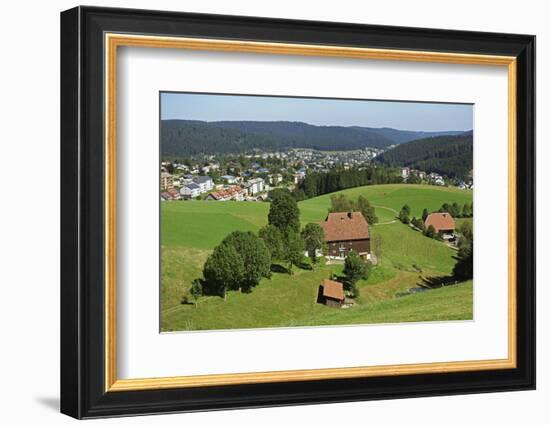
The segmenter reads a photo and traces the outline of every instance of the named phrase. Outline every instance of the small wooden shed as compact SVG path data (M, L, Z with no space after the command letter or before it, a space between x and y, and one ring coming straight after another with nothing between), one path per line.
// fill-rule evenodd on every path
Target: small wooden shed
M342 283L329 279L325 279L323 285L322 295L325 305L335 308L341 308L345 300L345 296Z

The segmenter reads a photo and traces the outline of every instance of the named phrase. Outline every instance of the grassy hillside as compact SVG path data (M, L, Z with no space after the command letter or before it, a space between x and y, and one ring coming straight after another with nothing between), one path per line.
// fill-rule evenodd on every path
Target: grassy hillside
M424 185L386 185L355 188L341 191L353 197L363 194L375 205L382 224L371 226L371 233L380 235L383 242L383 252L380 263L372 272L368 280L359 282L360 296L358 305L350 309L334 310L315 303L318 285L332 273L341 274L343 264L321 265L315 271L299 270L293 276L283 273L274 273L271 280L265 279L249 294L230 292L227 301L214 297L202 297L196 309L194 305L181 303L193 279L201 276L202 265L210 252L227 234L236 229L256 231L267 222L269 203L223 202L194 201L190 202L165 202L161 204L161 219L162 278L161 291L162 329L166 331L174 330L295 326L319 324L396 322L402 321L467 319L472 317L472 284L463 284L399 298L397 295L421 284L423 278L449 275L455 262L453 257L455 252L441 243L429 238L394 220L395 212L405 203L409 204L414 215L421 216L422 209L437 210L443 202L471 202L472 192ZM330 196L326 195L299 203L302 225L324 219L330 202Z
M350 197L364 196L375 206L380 222L392 220L405 203L411 207L411 215L420 217L424 208L435 211L439 209L444 202L457 202L461 205L472 200L472 192L452 188L424 185L391 184L393 185L379 185L358 187L309 199L300 203L301 216L302 222L317 221L324 219L330 204L330 199L332 195L343 193Z
M225 236L234 230L250 231L256 231L266 223L270 204L259 202L224 202L202 201L188 201L186 202L162 202L161 207L161 246L179 246L203 249L212 249L221 242Z
M277 274L269 281L264 282L250 294L230 293L226 301L217 297L207 297L201 298L197 307L190 305L183 305L163 311L163 331L188 330L206 330L220 328L220 323L228 324L235 329L300 326L351 324L412 322L442 320L471 320L473 316L472 289L472 281L415 294L360 304L350 309L332 309L315 303L318 285L324 274L320 271L312 272L301 271L292 277Z

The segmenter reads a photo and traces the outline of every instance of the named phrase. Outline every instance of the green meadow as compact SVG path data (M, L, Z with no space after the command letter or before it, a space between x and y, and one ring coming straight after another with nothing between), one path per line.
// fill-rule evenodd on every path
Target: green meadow
M355 306L348 309L332 309L316 303L317 291L320 284L333 273L339 275L344 267L341 263L318 265L314 271L295 269L295 274L273 273L271 279L265 279L249 294L230 291L226 300L216 297L201 297L196 305L185 300L192 281L201 275L202 267L211 250L233 230L256 231L267 223L269 203L195 201L161 202L161 327L163 331L253 328L364 323L386 323L441 320L463 320L472 318L472 281L408 295L409 288L417 288L428 279L449 275L455 263L455 251L442 243L428 238L395 220L396 212L405 204L409 204L413 215L420 216L423 209L436 210L445 202L461 204L472 201L472 192L425 185L397 185L360 186L339 192L354 198L362 194L375 206L380 223L370 227L372 235L379 234L382 241L382 254L378 265L372 269L368 280L359 282L360 296ZM330 205L330 194L299 202L302 224L324 220Z

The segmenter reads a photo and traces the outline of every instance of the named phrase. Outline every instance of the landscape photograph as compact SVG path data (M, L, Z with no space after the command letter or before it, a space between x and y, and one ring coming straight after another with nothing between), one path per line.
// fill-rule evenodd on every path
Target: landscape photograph
M160 332L331 326L473 320L473 190L473 104L451 103L172 92L159 93L160 310Z

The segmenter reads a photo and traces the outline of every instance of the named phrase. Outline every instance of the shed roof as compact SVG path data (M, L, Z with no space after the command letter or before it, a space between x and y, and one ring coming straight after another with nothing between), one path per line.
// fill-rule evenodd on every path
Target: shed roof
M339 300L344 300L345 297L342 283L329 279L325 279L323 285L323 296Z

